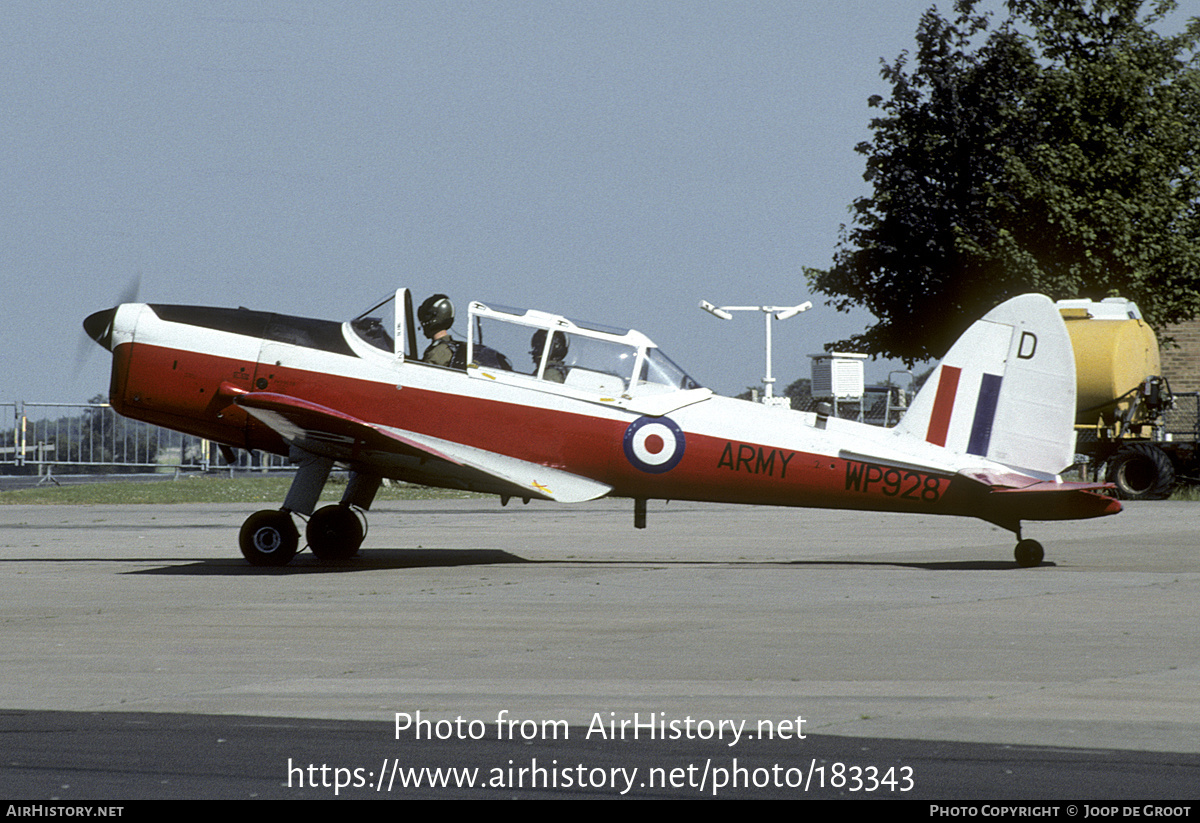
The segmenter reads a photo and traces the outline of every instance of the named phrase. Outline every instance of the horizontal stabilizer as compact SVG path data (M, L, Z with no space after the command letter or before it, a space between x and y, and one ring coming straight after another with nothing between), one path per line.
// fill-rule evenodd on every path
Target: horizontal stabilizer
M998 472L983 470L965 470L957 473L961 476L987 486L994 492L1096 491L1109 492L1116 490L1112 483L1092 482L1075 482L1055 480L1045 480L1014 472Z
M986 496L975 510L977 516L1006 526L1011 521L1081 519L1110 515L1122 512L1122 503L1107 494L1114 487L1110 484L1087 482L1066 482L1058 480L1044 480L1013 472L996 472L968 470L957 473L957 478L966 480Z

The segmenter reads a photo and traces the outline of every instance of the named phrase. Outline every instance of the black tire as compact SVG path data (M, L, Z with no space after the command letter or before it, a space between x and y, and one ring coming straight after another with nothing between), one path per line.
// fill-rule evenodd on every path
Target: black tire
M254 566L283 566L288 564L296 553L298 547L299 533L289 513L281 510L264 510L255 513L246 519L239 533L239 546L244 557Z
M1038 541L1030 539L1025 539L1018 542L1015 548L1014 554L1016 562L1020 567L1027 568L1035 567L1040 565L1044 559L1044 550L1042 546Z
M1115 485L1119 498L1127 500L1158 500L1167 498L1170 494L1175 481L1175 471L1170 459L1162 449L1150 443L1135 443L1121 447L1109 463L1107 473L1107 480Z
M338 505L329 505L318 510L310 517L306 530L306 537L309 547L315 556L324 561L344 560L356 554L364 538L363 525L356 512L348 506Z

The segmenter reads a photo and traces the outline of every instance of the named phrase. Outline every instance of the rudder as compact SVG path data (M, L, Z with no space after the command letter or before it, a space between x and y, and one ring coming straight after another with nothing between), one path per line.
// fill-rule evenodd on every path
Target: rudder
M1009 300L995 308L969 328L951 348L918 395L896 431L965 455L973 455L1031 472L1054 476L1074 462L1075 366L1072 346L1063 321L1053 302L1042 294L1026 294Z

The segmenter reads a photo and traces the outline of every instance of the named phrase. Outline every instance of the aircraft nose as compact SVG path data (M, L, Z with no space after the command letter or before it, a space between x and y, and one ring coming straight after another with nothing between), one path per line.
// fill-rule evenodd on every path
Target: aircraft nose
M118 307L108 309L96 312L88 316L83 322L83 326L89 337L108 350L112 351L112 331L113 323Z

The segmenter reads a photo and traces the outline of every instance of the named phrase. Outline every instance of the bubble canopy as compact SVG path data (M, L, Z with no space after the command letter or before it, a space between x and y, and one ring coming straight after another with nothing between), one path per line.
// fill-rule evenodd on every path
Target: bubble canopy
M485 372L491 377L512 377L545 381L569 389L625 397L633 397L697 389L702 387L641 332L503 304L474 301L468 305L466 344L466 372ZM404 288L375 303L348 323L349 329L363 341L404 361L420 361L410 296Z

